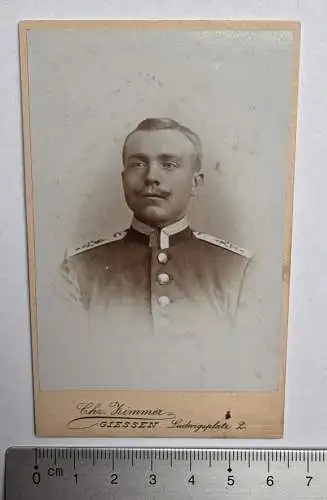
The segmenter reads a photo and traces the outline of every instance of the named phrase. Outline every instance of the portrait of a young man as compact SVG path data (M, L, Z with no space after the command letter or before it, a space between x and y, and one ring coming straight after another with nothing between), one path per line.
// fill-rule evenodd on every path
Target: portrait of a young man
M209 322L218 335L220 327L234 321L245 272L250 256L248 251L233 244L208 234L192 230L187 219L187 209L191 195L195 196L198 188L203 182L201 142L197 134L185 126L169 118L147 118L140 122L124 141L122 152L122 178L125 200L133 215L130 227L126 230L115 234L112 239L88 243L64 259L62 270L67 281L72 284L71 296L80 302L87 311L106 310L109 318L113 314L119 322L111 326L115 329L123 324L113 310L118 307L123 318L127 315L122 306L133 310L133 320L143 320L143 328L163 333L170 329L179 333L196 332ZM125 324L126 329L133 326Z

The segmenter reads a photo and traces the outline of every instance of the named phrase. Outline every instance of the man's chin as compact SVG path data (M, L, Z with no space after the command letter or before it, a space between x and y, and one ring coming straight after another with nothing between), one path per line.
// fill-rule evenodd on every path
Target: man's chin
M167 217L167 213L158 207L146 207L148 208L139 213L135 213L135 216L140 220L148 225L152 227L159 227L165 225L166 223L169 219L169 217Z

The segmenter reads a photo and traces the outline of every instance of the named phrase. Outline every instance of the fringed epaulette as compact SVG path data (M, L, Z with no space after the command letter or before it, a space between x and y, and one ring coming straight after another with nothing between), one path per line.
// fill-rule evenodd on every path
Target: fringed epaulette
M199 232L194 232L195 237L199 239L220 247L224 248L230 251L238 254L248 259L250 259L252 255L251 252L232 243L232 242L221 239L205 233Z
M121 240L126 236L127 230L123 231L122 231L114 233L112 237L108 239L103 239L103 238L95 240L92 240L78 247L77 247L70 252L68 252L69 256L74 256L97 247L102 246L108 243L110 243Z

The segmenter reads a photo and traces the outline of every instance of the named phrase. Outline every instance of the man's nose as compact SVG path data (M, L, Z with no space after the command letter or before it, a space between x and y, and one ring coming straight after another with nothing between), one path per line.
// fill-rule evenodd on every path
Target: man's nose
M161 180L161 172L160 165L155 161L151 161L153 162L149 162L148 167L145 174L145 181L150 184L152 183L156 184L160 184Z

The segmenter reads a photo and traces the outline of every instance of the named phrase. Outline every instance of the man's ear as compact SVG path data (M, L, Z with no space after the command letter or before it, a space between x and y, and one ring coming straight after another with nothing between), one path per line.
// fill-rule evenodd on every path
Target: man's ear
M192 184L193 182L192 190L192 194L194 194L196 192L197 188L203 185L204 177L204 176L203 172L199 171L201 172L195 172L193 175Z

